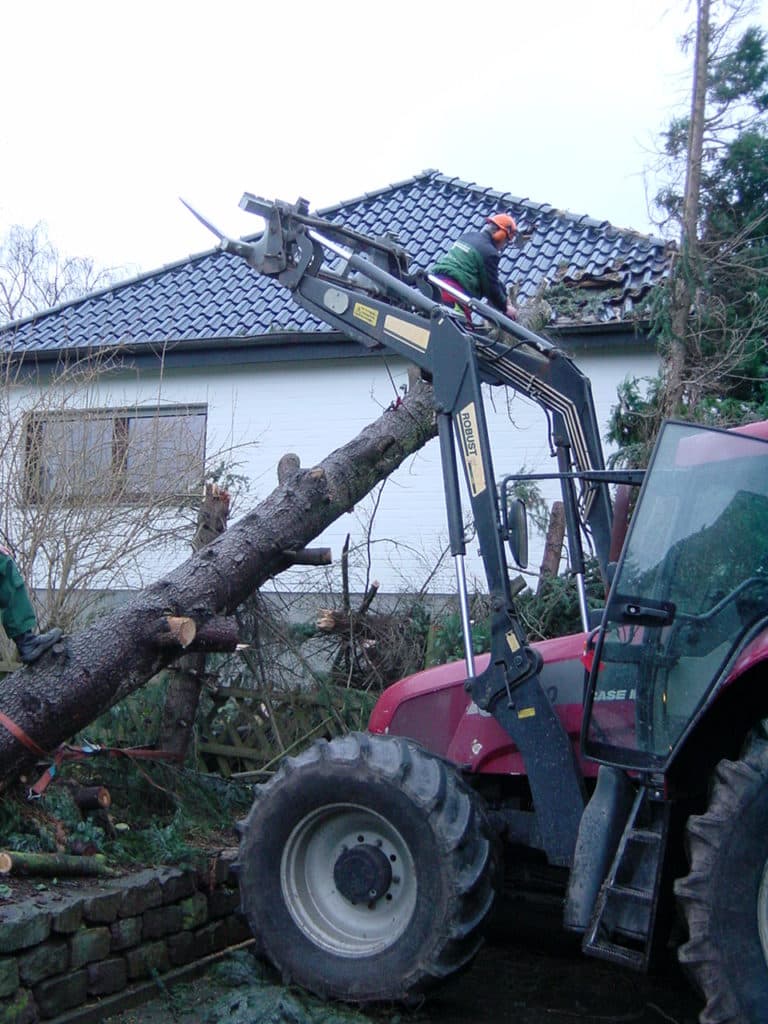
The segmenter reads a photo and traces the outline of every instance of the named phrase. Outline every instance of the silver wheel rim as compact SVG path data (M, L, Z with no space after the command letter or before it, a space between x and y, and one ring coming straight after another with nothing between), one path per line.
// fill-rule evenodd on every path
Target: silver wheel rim
M761 881L758 894L757 911L758 926L763 955L765 961L768 966L768 861L766 861L763 869Z
M417 882L414 862L407 844L398 830L386 819L366 808L351 804L337 804L323 807L304 818L294 829L285 845L281 862L280 876L283 898L296 925L314 944L336 955L352 957L370 956L391 946L405 930L412 917L417 898ZM392 881L387 892L373 903L352 903L339 892L334 881L334 866L339 857L350 848L362 842L376 847L390 860Z

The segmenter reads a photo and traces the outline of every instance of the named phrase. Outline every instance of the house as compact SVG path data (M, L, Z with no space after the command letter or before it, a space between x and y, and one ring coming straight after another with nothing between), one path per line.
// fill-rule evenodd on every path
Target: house
M243 260L215 248L15 323L0 332L3 349L22 365L13 394L17 423L22 423L27 499L55 492L65 480L67 497L107 495L116 484L136 504L159 479L181 494L200 484L203 462L226 463L250 483L250 493L240 512L274 488L279 457L291 451L310 467L374 419L400 394L408 375L404 361L369 350L329 329L293 303L288 292L252 271ZM519 242L502 256L502 277L516 286L518 305L545 309L546 333L573 357L591 380L599 421L606 424L619 382L627 375L652 376L658 363L641 317L642 303L668 270L669 253L663 241L431 171L316 212L367 234L393 236L412 255L412 268L428 268L448 242L498 209L511 212L519 224ZM452 590L452 567L430 576L447 536L437 443L417 454L386 483L382 493L335 524L318 540L338 555L346 533L365 550L359 570L381 581L382 591L425 585ZM537 406L516 396L492 394L488 406L497 475L551 467L546 420ZM59 365L98 358L108 360L108 371L69 389L66 409L31 410ZM186 557L188 546L183 544L132 567L126 582L136 586ZM468 570L481 578L481 564L470 547ZM85 454L89 468L74 468Z

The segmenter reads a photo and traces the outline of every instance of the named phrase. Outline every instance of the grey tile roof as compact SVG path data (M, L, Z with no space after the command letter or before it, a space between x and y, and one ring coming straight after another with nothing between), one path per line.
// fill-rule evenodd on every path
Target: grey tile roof
M316 212L328 219L372 235L393 234L412 256L412 268L428 268L448 243L469 227L481 225L485 216L499 209L509 212L517 219L523 244L508 247L501 260L501 279L517 283L520 303L532 299L544 280L562 286L549 294L553 324L608 321L629 316L637 304L666 273L669 256L664 241L589 219L428 170L414 177ZM154 346L168 342L193 341L204 347L206 342L329 330L293 303L288 291L250 269L242 259L213 249L16 323L0 333L0 344L12 336L12 348L40 354L87 346Z

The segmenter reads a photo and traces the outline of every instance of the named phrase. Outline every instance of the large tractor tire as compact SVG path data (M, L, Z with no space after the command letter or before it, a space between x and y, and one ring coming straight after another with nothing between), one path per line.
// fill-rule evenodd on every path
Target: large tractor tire
M700 1017L702 1024L751 1024L768 1020L768 741L755 735L740 761L722 761L718 766L706 814L689 818L686 837L690 867L689 875L675 884L675 893L687 921L689 940L679 948L679 959L705 996L706 1006Z
M296 757L286 759L274 777L258 789L251 811L239 827L242 836L238 859L241 905L262 954L281 971L285 983L297 983L320 996L360 1003L395 1000L408 1001L469 963L477 952L494 897L494 856L480 801L451 766L402 738L352 734L330 741L319 741Z

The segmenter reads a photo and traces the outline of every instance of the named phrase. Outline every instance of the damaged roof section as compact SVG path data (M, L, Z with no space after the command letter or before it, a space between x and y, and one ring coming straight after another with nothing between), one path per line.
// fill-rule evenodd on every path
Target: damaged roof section
M666 270L659 274L654 267L622 262L597 270L581 269L565 264L558 268L553 279L544 276L538 294L539 301L544 300L550 305L550 320L562 327L568 324L602 323L617 320L624 321L642 316L645 301Z
M511 212L519 224L519 240L502 254L501 277L515 288L519 305L539 306L544 312L537 325L542 329L627 321L635 317L644 298L668 273L670 252L664 240L643 235L507 193L485 188L429 170L409 179L317 211L319 215L369 235L394 237L409 252L411 269L428 270L440 254L463 231L481 226L488 215L499 210ZM54 355L61 350L118 346L151 352L158 346L199 348L246 343L300 343L329 334L327 327L291 301L289 294L274 281L254 273L243 260L215 248L16 323L0 333L0 337L16 351Z

